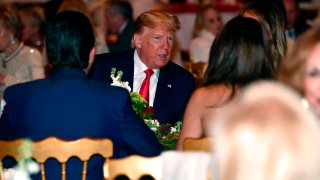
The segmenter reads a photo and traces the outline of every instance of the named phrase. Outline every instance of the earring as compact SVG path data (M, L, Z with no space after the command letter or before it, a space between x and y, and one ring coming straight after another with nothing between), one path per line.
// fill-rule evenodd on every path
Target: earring
M309 102L308 104L307 98L306 100L304 96L302 99L302 104L304 108L309 109L310 107Z
M14 44L15 43L15 39L13 35L12 36L11 34L10 39L11 44Z

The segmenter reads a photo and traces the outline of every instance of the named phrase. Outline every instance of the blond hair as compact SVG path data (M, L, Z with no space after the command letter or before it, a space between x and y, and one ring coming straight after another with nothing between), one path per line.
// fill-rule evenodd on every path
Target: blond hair
M262 180L316 180L320 178L320 158L319 154L320 146L320 131L318 122L311 112L304 109L301 103L300 98L297 94L281 84L273 82L260 82L250 86L244 90L242 98L239 103L223 114L218 116L220 118L214 128L219 127L217 130L217 137L215 140L215 146L219 161L218 175L220 180L253 180L257 179Z
M204 4L206 5L202 5L196 15L195 21L193 29L192 36L193 38L198 37L201 31L204 27L204 17L206 12L210 10L212 10L216 12L221 15L220 12L220 10L215 6L211 4Z
M285 58L281 63L278 70L277 78L281 81L291 86L302 94L304 94L304 85L305 67L308 58L313 50L317 44L320 44L320 27L315 27L311 29L310 29L306 32L300 36L298 38L293 47L288 53Z
M32 7L20 10L19 12L20 18L26 18L27 22L29 23L31 27L39 27L45 23L46 21L45 17L44 10L42 7L38 6L34 6Z
M134 33L140 34L143 32L143 28L146 27L153 29L151 28L161 27L165 28L170 31L175 32L179 30L180 28L180 22L177 16L174 15L162 10L148 10L150 11L146 11L140 15L138 17L135 23L135 26ZM131 47L135 49L135 45L133 39L131 41Z

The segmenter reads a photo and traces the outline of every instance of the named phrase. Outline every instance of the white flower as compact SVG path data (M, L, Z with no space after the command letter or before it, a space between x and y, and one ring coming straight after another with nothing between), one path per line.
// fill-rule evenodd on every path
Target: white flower
M174 133L178 130L176 128L172 127L171 126L171 131L169 132Z
M16 169L14 168L11 168L7 169L3 169L3 176L4 180L12 180L16 172Z
M19 169L20 170L16 170L14 176L13 175L13 180L30 180L29 176L27 172Z
M153 124L158 127L160 125L159 121L155 119L154 121L153 119Z
M117 72L115 68L112 68L111 75L112 76L110 76L113 82L110 84L113 86L121 87L127 89L130 93L131 91L131 87L130 87L128 82L127 81L123 82L121 80L123 73L124 72L120 71Z
M30 160L27 164L26 169L27 167L27 171L31 174L35 174L39 172L40 171L40 167L39 164L32 160Z

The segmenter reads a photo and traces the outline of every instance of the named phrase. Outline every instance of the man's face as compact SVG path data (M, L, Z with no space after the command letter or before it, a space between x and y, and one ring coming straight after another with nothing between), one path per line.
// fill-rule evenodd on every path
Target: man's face
M134 34L134 40L137 50L139 56L143 63L149 68L154 69L158 69L164 66L168 63L171 53L174 41L174 32L169 30L166 28L162 27L158 27L152 28L144 27L142 33L140 34Z
M106 8L105 15L106 22L109 34L110 33L119 33L121 27L124 22L125 21L120 13L115 11L112 7L107 6Z
M286 24L287 28L292 28L297 19L299 15L299 11L295 6L293 0L283 0L283 3L285 7L286 11L287 20Z

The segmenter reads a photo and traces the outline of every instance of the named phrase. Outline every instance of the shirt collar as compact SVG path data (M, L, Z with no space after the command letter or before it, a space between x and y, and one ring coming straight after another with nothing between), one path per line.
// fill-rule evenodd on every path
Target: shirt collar
M126 22L122 24L119 30L119 34L121 34L127 25L128 23L128 21L126 21Z
M134 76L140 74L140 73L144 73L145 70L149 68L143 63L138 54L136 48L134 51ZM154 74L158 74L159 69L153 69L154 73Z

